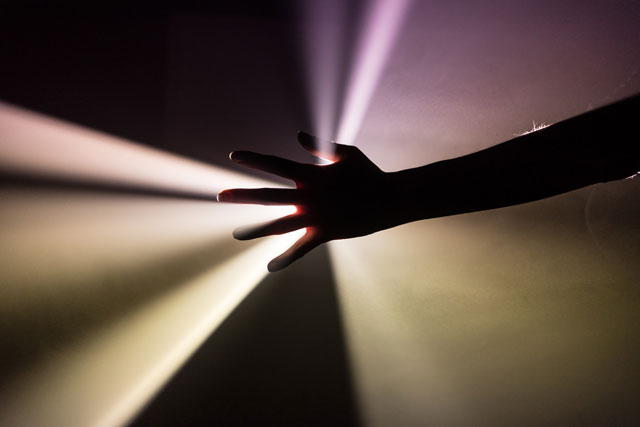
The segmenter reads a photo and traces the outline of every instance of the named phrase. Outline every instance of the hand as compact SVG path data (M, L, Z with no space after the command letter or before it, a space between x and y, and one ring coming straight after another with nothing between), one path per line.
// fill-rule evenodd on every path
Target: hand
M464 156L391 173L384 173L356 147L330 143L329 153L321 153L319 141L313 136L300 132L298 138L303 147L314 155L334 161L331 165L302 164L277 157L243 151L233 152L230 157L234 162L281 176L296 183L296 189L243 189L225 190L218 195L219 201L273 205L296 205L297 212L269 223L234 230L234 237L245 240L306 228L306 234L284 253L271 261L268 266L269 271L279 271L322 243L333 240L361 236L413 221L499 208L541 199L596 183L625 178L640 171L640 146L633 137L640 105L640 94L627 99L583 114L538 131L526 134L481 151Z
M301 145L313 155L335 162L327 165L304 164L274 156L239 150L230 154L231 160L244 166L261 170L294 181L296 189L278 189L272 188L223 190L218 196L219 202L243 203L269 205L294 205L298 208L295 213L264 224L236 229L232 234L236 239L245 240L286 233L306 227L306 233L290 248L267 265L270 272L282 269L324 242L366 235L384 228L385 208L383 198L389 186L387 174L382 171L354 146L329 143L331 152L320 152L319 139L300 131L297 137Z

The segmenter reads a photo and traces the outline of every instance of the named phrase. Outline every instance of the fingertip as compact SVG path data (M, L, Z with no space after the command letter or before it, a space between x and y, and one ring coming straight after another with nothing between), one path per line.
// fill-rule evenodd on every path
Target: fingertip
M279 263L275 260L273 260L267 264L267 270L271 273L277 272L278 271L282 268Z
M248 156L249 157L250 153L246 151L234 151L229 154L230 161L231 160L237 163L241 163L247 161Z
M288 260L291 258L284 254L281 255L273 259L268 263L267 268L269 272L273 273L281 270L288 266L291 262Z
M232 198L231 192L228 190L223 190L217 194L216 198L218 202L230 202Z
M240 227L233 230L232 235L234 239L243 241L245 240L249 240L252 238L251 235L251 229L249 229L245 227Z

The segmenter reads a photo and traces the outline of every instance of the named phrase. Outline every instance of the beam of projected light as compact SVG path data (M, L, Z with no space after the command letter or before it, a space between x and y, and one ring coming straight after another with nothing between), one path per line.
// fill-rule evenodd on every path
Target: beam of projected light
M194 278L91 337L75 347L62 351L52 360L33 369L4 395L0 404L0 425L12 425L119 426L130 420L266 274L264 264L274 253L284 250L304 232L298 231L279 239L265 241L240 255Z
M127 422L243 299L266 274L265 262L288 247L303 231L262 242L242 252L233 246L230 230L242 223L263 221L290 213L293 207L254 209L208 202L73 190L43 186L25 187L3 182L0 197L0 281L4 295L0 305L0 322L5 325L16 325L22 336L0 327L1 340L15 344L4 349L5 357L16 349L39 352L23 364L15 363L0 386L0 425L89 425L116 426ZM0 173L82 183L86 181L155 190L170 193L212 197L228 186L273 186L269 183L146 147L8 105L0 103ZM208 252L197 264L190 261L204 247ZM27 343L42 336L46 344Z
M348 80L348 84L343 108L337 131L337 141L343 144L353 144L359 130L371 98L381 75L396 37L412 0L372 0L365 11L362 31L358 36L354 61Z
M439 362L424 345L422 324L408 322L405 312L415 307L410 303L398 305L397 289L390 289L389 283L397 283L406 293L407 281L397 282L395 278L381 279L382 273L389 275L398 274L398 265L384 258L374 258L381 253L388 253L388 247L401 247L408 236L404 235L394 243L384 233L371 238L356 240L330 242L329 251L336 280L336 284L349 352L351 370L363 425L377 427L392 425L439 425L443 424L464 425L469 424L468 420L454 420L450 415L460 410L460 392L451 387L449 378ZM427 286L420 279L414 278L407 283ZM402 407L401 416L395 414L395 420L390 413ZM395 229L387 233L399 235L403 229ZM404 266L401 271L407 271L408 266Z
M335 124L336 116L335 111L339 108L338 101L338 92L342 52L339 47L344 47L347 30L347 3L341 0L333 0L319 1L307 0L302 6L300 14L304 24L304 43L308 53L305 57L311 115L313 119L313 134L319 136L322 141L329 140L335 136Z
M196 197L214 199L217 193L223 189L235 186L249 187L273 184L148 147L100 132L55 119L0 102L0 172L15 174L24 174L40 178L61 180L80 183L87 182L170 192L178 194L182 193Z

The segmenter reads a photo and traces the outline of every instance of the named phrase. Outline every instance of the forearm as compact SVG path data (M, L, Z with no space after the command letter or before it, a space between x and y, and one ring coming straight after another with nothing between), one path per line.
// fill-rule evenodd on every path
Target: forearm
M398 223L496 208L537 200L577 189L591 184L624 178L640 171L640 143L635 132L636 122L640 117L640 96L635 97L577 116L535 132L518 137L493 147L469 155L416 168L388 174L396 202L408 208L397 219Z

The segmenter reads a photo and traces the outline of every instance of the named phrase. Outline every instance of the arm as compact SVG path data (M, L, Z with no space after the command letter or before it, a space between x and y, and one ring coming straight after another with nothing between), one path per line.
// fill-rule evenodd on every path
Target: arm
M634 120L640 111L640 95L612 105L598 109L469 155L403 171L388 173L383 172L355 147L332 143L332 153L320 153L317 139L300 131L298 138L303 147L313 154L336 162L325 166L298 163L276 157L243 151L231 153L231 159L236 162L290 179L296 183L296 189L243 189L225 190L218 195L221 202L297 205L299 212L272 222L234 231L234 238L249 239L288 232L305 227L308 231L293 247L269 263L269 271L275 271L285 267L321 243L332 240L361 236L413 221L508 206L552 196L595 183L624 178L640 171L640 146L634 133Z
M418 198L407 208L413 211L412 220L436 217L503 207L536 200L563 193L592 184L625 178L640 171L640 142L637 135L635 120L640 119L640 95L563 121L535 132L529 133L492 147L469 155L391 174L391 179L397 181L396 188L405 188L399 198L409 200L409 193L431 196Z

